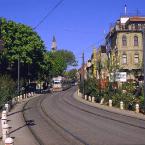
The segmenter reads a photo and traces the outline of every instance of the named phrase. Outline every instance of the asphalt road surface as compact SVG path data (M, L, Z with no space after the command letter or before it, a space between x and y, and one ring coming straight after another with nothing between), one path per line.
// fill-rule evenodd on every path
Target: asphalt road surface
M145 145L145 120L137 119L117 114L113 113L83 104L74 99L73 95L76 90L75 88L68 89L70 90L50 94L46 94L31 100L25 105L24 117L32 133L40 145Z

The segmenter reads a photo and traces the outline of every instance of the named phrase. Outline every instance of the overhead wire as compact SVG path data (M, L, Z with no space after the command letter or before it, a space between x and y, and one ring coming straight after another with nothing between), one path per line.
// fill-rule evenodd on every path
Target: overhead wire
M62 4L64 0L61 0L51 9L50 10L40 21L34 28L33 26L33 29L37 29L47 18L56 8Z
M63 30L67 32L78 33L86 34L91 33L97 33L93 31L92 32L90 31L83 31L75 30L66 28Z

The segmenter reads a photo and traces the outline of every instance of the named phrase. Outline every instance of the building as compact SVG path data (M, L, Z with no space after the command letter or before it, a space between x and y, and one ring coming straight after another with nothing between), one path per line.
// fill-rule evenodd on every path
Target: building
M108 75L107 66L107 62L106 47L102 45L97 49L95 48L94 47L92 55L90 60L88 60L87 64L87 68L89 76L93 77L97 79L106 79Z
M127 78L129 81L129 79L133 80L139 78L142 74L142 70L143 50L143 30L145 27L145 17L137 16L124 16L126 17L122 17L118 20L116 22L111 28L109 32L106 37L106 51L109 61L110 67L111 69L112 66L112 70L110 69L110 71L114 72L119 71L128 73L127 74Z
M108 59L106 53L106 47L103 45L102 45L98 48L97 53L97 62L96 60L97 66L97 79L107 79L108 75Z
M51 48L51 51L54 52L57 50L57 46L55 36L53 36Z
M92 67L93 77L96 78L97 78L97 62L96 64L97 60L97 51L95 47L93 50L93 53L91 57Z

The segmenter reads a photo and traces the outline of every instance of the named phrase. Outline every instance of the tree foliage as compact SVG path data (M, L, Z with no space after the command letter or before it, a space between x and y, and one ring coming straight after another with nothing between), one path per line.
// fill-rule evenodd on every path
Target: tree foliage
M81 92L83 92L83 86L84 88L84 93L89 96L90 96L94 97L92 96L96 97L96 100L99 100L100 99L99 92L99 84L96 80L95 78L88 78L88 79L84 81L84 86L81 82L79 87Z
M55 52L48 52L47 54L49 59L50 65L51 63L51 68L50 72L51 76L56 76L61 75L65 72L63 71L66 70L67 66L67 64L64 59L64 58L61 54L61 53L57 51Z
M54 76L62 75L67 68L69 66L73 66L77 64L76 61L74 54L70 51L66 50L59 50L55 52L47 52L45 48L44 44L39 35L30 27L10 20L6 20L5 18L0 18L0 40L2 40L4 44L3 45L4 49L0 52L0 73L3 74L8 74L12 76L15 80L17 79L18 63L18 59L20 63L20 78L27 80L31 78L31 80L35 80L37 79L42 80L47 79Z
M58 50L60 51L52 52L48 52L47 54L47 58L49 63L51 67L50 66L51 70L49 71L49 75L54 76L63 75L65 71L69 65L73 65L76 64L75 56L74 55L71 51L63 50Z
M73 81L76 81L77 79L77 71L78 73L77 69L72 69L70 70L65 72L65 75Z
M34 32L32 28L23 24L12 22L14 21L7 21L6 19L2 18L0 18L0 39L2 39L4 43L4 48L2 52L1 53L0 64L1 72L3 73L7 73L5 72L12 74L13 77L15 77L17 68L18 58L20 61L21 71L24 73L21 73L22 77L24 77L28 75L28 70L30 75L34 77L38 76L37 75L37 71L38 73L41 68L41 63L43 59L43 56L45 52L45 48L43 42L39 36L36 32Z
M11 99L13 95L15 95L16 84L10 77L10 76L3 75L5 76L0 75L0 106L5 103Z
M77 62L74 54L73 53L73 52L66 50L62 50L64 49L57 51L58 54L62 56L64 60L68 67L69 66L76 66L77 64Z
M4 19L6 18L0 18L0 103L3 103L7 101L12 98L12 95L15 94L17 87L18 89L17 83L18 79L18 63L20 67L20 87L25 86L29 79L30 80L50 80L53 76L63 75L64 71L66 70L68 66L72 66L76 65L76 62L74 54L70 51L65 50L61 50L54 52L50 52L46 51L44 44L44 43L38 34L30 27L20 23L16 23L16 22L9 20Z

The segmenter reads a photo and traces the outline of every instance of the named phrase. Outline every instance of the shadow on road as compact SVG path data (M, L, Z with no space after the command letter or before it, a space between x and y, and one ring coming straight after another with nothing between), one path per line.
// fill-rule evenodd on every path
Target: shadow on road
M14 112L10 114L7 115L9 116L19 113L24 112L24 111L32 109L32 107L31 107L18 111Z
M25 124L17 128L16 129L11 131L10 134L11 134L21 129L26 126L32 126L36 125L34 122L34 120L27 120Z

